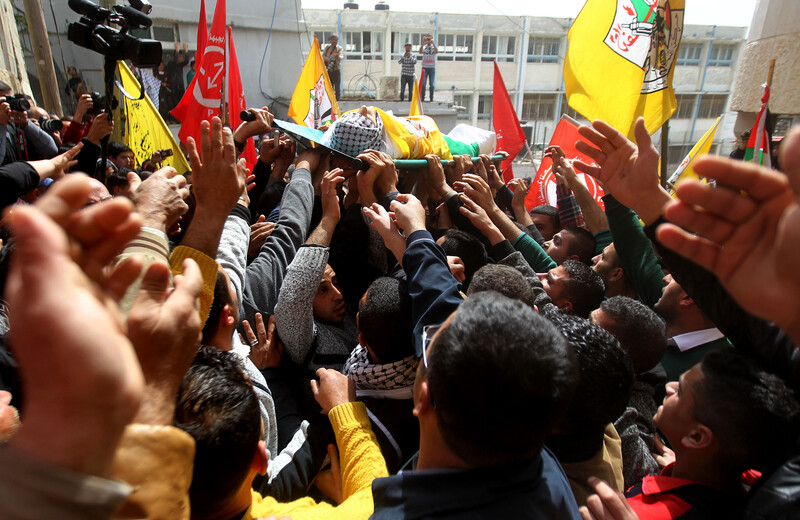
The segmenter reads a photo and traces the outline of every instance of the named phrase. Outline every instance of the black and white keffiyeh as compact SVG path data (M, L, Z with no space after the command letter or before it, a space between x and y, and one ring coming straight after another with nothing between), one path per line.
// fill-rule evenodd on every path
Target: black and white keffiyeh
M357 389L382 390L393 390L413 387L418 360L414 355L392 363L382 364L375 364L370 362L367 349L359 344L351 353L343 368L342 372L355 381Z
M376 118L376 122L363 115L356 112L352 112L344 115L332 124L322 137L322 145L350 156L354 157L369 149L380 150L383 136L383 124L379 114Z

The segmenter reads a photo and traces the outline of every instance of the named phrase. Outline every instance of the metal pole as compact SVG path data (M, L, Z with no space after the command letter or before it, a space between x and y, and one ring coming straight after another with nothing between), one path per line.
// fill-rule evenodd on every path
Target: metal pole
M668 166L669 142L669 120L667 120L661 128L661 147L660 178L661 186L666 189L668 176L667 170Z
M41 2L36 0L24 0L25 16L27 21L42 94L44 107L49 112L61 115L62 111L57 79L56 75Z

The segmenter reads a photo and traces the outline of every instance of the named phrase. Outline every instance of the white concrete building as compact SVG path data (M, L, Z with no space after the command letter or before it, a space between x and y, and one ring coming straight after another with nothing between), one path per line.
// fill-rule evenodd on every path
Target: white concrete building
M342 96L364 97L365 89L376 92L379 98L396 99L395 91L385 77L399 78L400 66L397 62L406 41L410 41L417 52L423 35L433 34L439 49L436 77L436 101L449 102L466 109L457 116L466 122L486 128L490 126L493 80L493 61L497 60L507 88L520 118L531 127L531 137L537 148L547 143L562 113L580 118L567 104L564 93L563 65L571 19L542 17L408 13L385 10L371 10L373 6L362 4L363 9L326 10L304 9L304 22L323 44L333 34L338 35L345 52L342 68ZM679 106L670 123L670 164L677 164L719 115L727 111L740 53L747 32L747 28L686 25L674 80ZM726 154L731 148L733 118L726 118L726 122L717 133L713 150Z

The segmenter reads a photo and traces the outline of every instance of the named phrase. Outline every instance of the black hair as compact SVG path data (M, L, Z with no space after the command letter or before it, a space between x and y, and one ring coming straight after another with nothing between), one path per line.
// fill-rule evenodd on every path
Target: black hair
M258 401L252 386L244 371L242 363L236 355L213 347L201 346L178 391L175 414L175 426L191 435L195 441L195 457L190 493L191 511L199 516L213 512L231 500L244 484L262 436L261 420Z
M118 171L113 171L108 174L106 178L106 186L113 195L114 188L119 188L123 189L127 188L128 184L127 172L132 170L125 168L123 173L122 168Z
M554 230L559 230L561 226L558 208L547 204L534 207L530 212L533 213L549 216L553 222Z
M579 369L579 379L573 400L561 424L563 433L570 434L585 432L600 434L608 423L613 422L622 415L628 403L634 380L633 366L629 357L619 344L616 338L602 328L579 317L552 311L547 312L543 315L555 325L567 340L575 353Z
M6 83L2 81L0 81L0 92L10 91L12 90L11 86Z
M113 141L108 143L108 157L113 158L117 158L121 153L128 152L132 152L131 148L122 142Z
M406 282L395 278L387 277L380 277L372 282L366 292L365 299L359 304L358 321L358 330L364 337L366 343L379 359L382 364L398 361L413 354L413 328L411 312L411 303Z
M720 349L708 353L699 364L704 377L693 387L695 400L696 419L711 429L720 446L720 452L717 463L725 465L732 472L738 473L750 469L769 471L782 461L786 448L793 445L798 435L798 419L800 415L800 406L792 392L782 379L765 371L754 361L732 349Z
M467 293L468 296L479 292L493 290L507 297L521 301L533 308L535 296L530 284L520 272L509 266L498 264L487 264L478 270L474 275Z
M569 244L567 256L577 255L579 261L587 265L592 265L592 259L595 253L596 242L593 234L585 228L574 226L568 226L561 231L562 233L566 232L572 235L573 239L569 241Z
M566 296L572 305L572 313L583 318L588 318L590 313L599 306L603 300L605 292L605 286L600 276L590 267L586 264L575 260L565 260L561 265L569 276L566 282Z
M218 269L214 290L214 295L210 310L202 331L202 342L209 345L219 331L220 319L222 311L225 305L236 305L236 302L232 301L228 284L228 280L221 270Z
M443 242L441 245L447 255L460 257L464 264L465 275L465 279L462 285L465 290L468 288L474 273L488 263L488 256L484 245L475 236L460 230L450 229L445 233Z
M490 466L531 459L539 454L545 438L551 431L573 390L576 376L576 366L569 345L553 326L527 305L491 290L471 295L440 330L429 347L428 366L428 382L442 436L452 452L472 467Z
M663 356L667 346L665 323L653 310L637 300L623 296L615 296L602 302L600 308L611 322L604 327L619 341L630 357L636 373L642 373L653 369Z

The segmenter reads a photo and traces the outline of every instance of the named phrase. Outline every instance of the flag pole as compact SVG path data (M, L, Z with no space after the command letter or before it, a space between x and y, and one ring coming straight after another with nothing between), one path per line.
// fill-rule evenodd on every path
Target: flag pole
M227 27L226 25L225 37L225 41L223 45L224 54L223 63L224 66L222 78L220 102L220 111L219 116L221 120L223 127L230 123L227 120L227 110L225 110L226 100L229 93L227 87L227 81L229 52L228 48L229 42Z
M668 151L669 129L669 119L663 123L661 130L661 147L660 178L661 186L666 189L667 185L668 174L667 170L668 166Z

